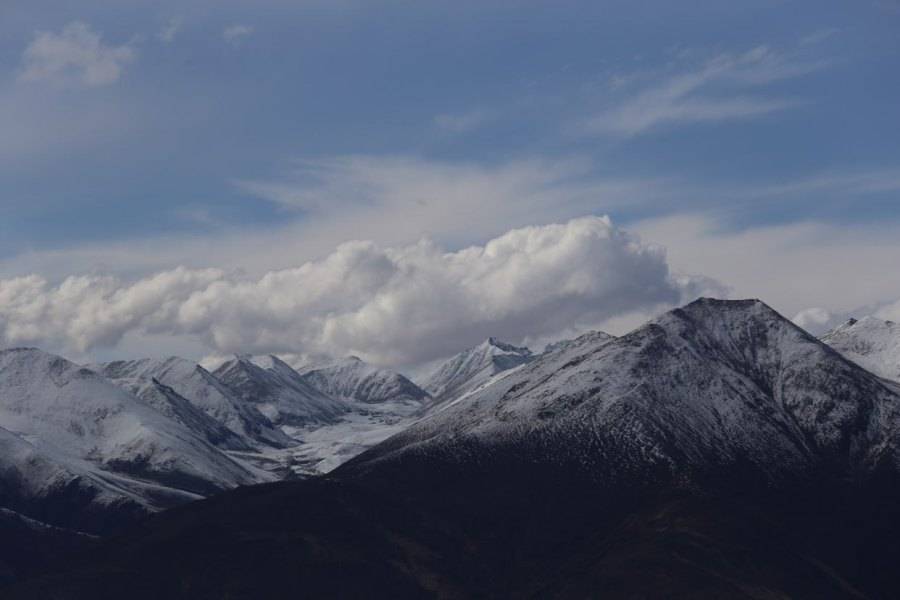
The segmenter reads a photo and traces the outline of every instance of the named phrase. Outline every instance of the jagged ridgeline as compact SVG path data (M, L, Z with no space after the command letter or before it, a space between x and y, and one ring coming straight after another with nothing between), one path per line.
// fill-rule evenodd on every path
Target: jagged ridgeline
M864 359L879 353L878 364L888 363L890 325L856 328L852 323L819 341L759 301L700 300L667 313L618 339L596 331L536 353L491 339L446 361L403 405L412 408L397 421L380 420L379 431L393 433L324 476L245 487L167 511L110 539L96 541L75 561L42 555L40 570L19 568L18 582L4 590L10 598L128 598L391 597L832 598L897 596L900 579L893 564L900 553L900 397L888 371L870 372ZM341 374L342 381L310 386L342 403L346 410L300 435L273 411L286 396L246 394L249 366L241 365L236 401L294 440L336 427L345 434L371 400L355 396L364 368L344 361L324 371ZM215 448L207 430L203 443L252 472L272 473L242 461L248 452ZM260 454L292 451L242 436ZM253 360L249 364L290 374L273 361ZM378 380L408 390L403 380L378 376ZM316 369L290 369L302 378ZM155 402L177 415L173 403ZM182 389L161 381L188 400Z

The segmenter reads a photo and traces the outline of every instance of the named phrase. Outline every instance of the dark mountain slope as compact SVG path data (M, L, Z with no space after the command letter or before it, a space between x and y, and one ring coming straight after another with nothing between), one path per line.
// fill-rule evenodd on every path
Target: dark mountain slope
M878 379L803 332L761 303L702 300L665 315L626 336L545 355L499 381L451 405L322 478L241 489L161 514L76 561L7 591L11 598L151 598L410 597L797 598L898 597L900 574L893 564L900 555L900 494L896 455L900 398Z

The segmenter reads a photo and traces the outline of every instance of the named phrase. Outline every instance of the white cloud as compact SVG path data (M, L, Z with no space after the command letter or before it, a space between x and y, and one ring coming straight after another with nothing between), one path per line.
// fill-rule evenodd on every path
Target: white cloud
M68 24L58 33L44 31L36 33L33 40L24 51L22 59L23 63L20 78L26 81L45 81L60 82L75 81L85 85L98 86L112 84L120 78L126 66L136 58L136 50L129 44L114 46L104 44L100 35L83 22L73 21Z
M632 180L587 177L591 164L581 159L559 160L522 159L493 165L422 160L417 158L351 156L300 162L295 170L273 179L241 183L241 188L285 209L278 225L248 226L209 223L205 231L123 240L109 240L30 252L27 248L0 261L0 278L39 272L54 280L75 272L93 271L118 274L131 278L180 265L192 267L226 264L256 275L324 255L344 241L363 238L385 246L407 245L425 236L448 248L457 248L495 237L512 228L541 223L564 221L581 215L611 212L623 205L633 209L637 202L652 202L655 198L671 199L672 182L647 178Z
M183 26L183 18L177 16L171 18L160 30L157 35L158 39L165 44L169 44L173 42Z
M699 65L650 84L588 120L585 127L587 133L596 134L638 135L663 126L679 123L709 122L754 117L798 106L800 102L791 98L748 95L744 89L763 86L776 81L797 77L828 66L826 61L796 60L762 45L740 55L719 54ZM630 82L641 78L631 75L615 75L613 81Z
M246 25L237 24L225 28L222 33L223 39L229 43L236 44L241 39L251 35L254 31L253 27Z
M311 160L297 161L291 171L274 180L234 182L238 187L247 193L289 209L297 209L319 216L339 213L345 217L349 209L360 211L376 210L396 222L400 219L409 227L422 227L415 230L427 235L454 230L484 232L483 227L502 223L505 227L524 224L521 217L527 215L530 221L543 221L610 208L624 203L633 204L636 198L651 198L665 186L656 180L599 180L587 177L592 165L587 161L575 158L562 160L521 159L490 166L463 162L441 162L401 156L385 157L351 155ZM546 218L548 208L553 213Z
M799 42L799 45L804 46L819 44L839 33L842 30L832 27L817 30L809 34L802 37Z
M444 132L457 135L471 132L479 128L492 117L492 113L486 110L480 109L476 109L471 111L459 114L445 114L437 115L434 119L434 123L437 128Z
M890 320L896 322L900 322L900 300L896 300L888 303L878 309L874 314L878 317L886 320Z
M761 298L788 317L812 307L820 307L835 315L864 315L887 300L900 298L900 280L890 275L896 271L896 257L900 255L900 243L892 222L867 224L805 222L763 226L740 230L725 229L720 222L708 216L683 215L654 219L634 224L629 228L643 237L667 248L669 263L673 269L701 273L731 287L733 296Z
M491 334L515 339L550 334L567 328L677 304L700 289L670 275L664 252L614 227L606 217L584 217L566 223L515 229L482 245L447 253L430 241L386 249L370 242L347 242L322 259L250 279L215 269L175 269L129 283L109 276L72 276L56 286L35 275L0 281L0 339L7 345L35 344L79 353L116 344L127 334L195 336L216 352L299 352L358 355L387 365L422 362L457 351Z
M842 314L835 314L827 309L820 307L812 307L801 311L796 314L792 320L798 326L817 336L825 333L837 326L846 321L848 317Z

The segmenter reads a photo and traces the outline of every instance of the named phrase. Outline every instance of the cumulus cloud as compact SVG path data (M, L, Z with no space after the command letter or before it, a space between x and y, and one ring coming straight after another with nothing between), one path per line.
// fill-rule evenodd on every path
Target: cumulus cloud
M241 39L251 35L254 31L253 27L246 25L237 24L224 28L222 35L224 40L230 43L235 44Z
M71 276L56 286L36 275L0 281L0 337L6 345L34 344L80 352L117 344L125 334L196 336L213 352L255 352L353 354L384 364L409 364L422 362L454 352L491 334L517 339L550 334L583 323L595 323L637 311L677 304L698 291L697 281L682 280L670 275L664 251L614 227L607 217L584 217L564 223L515 229L482 245L447 253L427 239L412 245L387 248L363 241L347 242L322 259L248 279L216 269L175 269L130 283L103 276Z
M120 78L126 66L136 58L136 52L131 45L112 46L104 44L99 33L95 32L88 24L78 21L73 21L63 27L59 33L44 31L36 33L33 40L26 48L23 54L20 78L27 81L50 81L57 82L76 81L85 85L98 86L112 84Z

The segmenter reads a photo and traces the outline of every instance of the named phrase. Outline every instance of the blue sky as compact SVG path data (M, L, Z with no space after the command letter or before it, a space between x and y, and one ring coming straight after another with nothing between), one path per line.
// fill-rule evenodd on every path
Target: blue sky
M790 314L814 305L839 313L900 298L900 284L869 282L897 256L892 234L900 217L900 3L890 0L847 2L382 2L372 1L12 2L0 7L0 248L0 278L36 274L56 283L69 275L104 273L130 280L179 266L228 268L256 275L323 257L347 239L367 239L386 246L409 244L425 236L449 251L484 242L517 227L562 222L587 215L609 215L615 224L667 249L672 270L708 276L737 293L763 296ZM838 274L866 293L827 292L827 273L807 282L798 272L818 273L815 255L829 258L837 243L851 259ZM755 239L766 246L751 269L707 259L719 243L736 261ZM762 262L784 264L770 286ZM853 260L870 265L860 273Z

